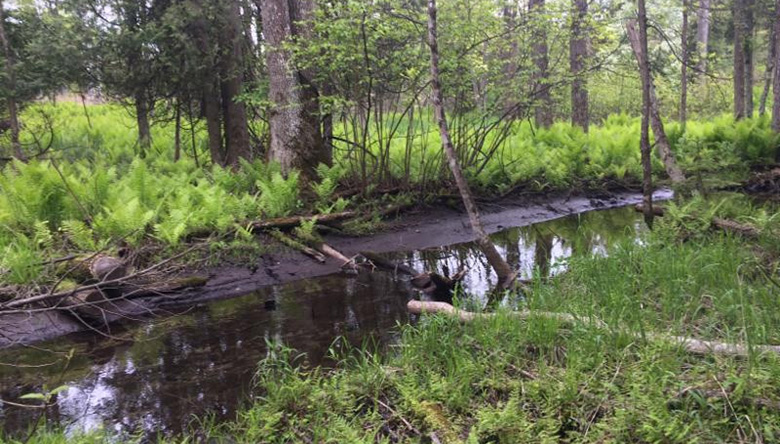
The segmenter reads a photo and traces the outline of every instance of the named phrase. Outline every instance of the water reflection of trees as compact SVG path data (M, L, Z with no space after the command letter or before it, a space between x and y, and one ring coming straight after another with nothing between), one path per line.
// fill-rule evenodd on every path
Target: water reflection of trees
M188 319L169 325L165 323L137 326L128 337L132 342L108 347L80 344L82 352L76 365L80 373L70 373L66 379L72 388L62 393L50 413L52 420L64 424L73 422L75 428L94 427L104 420L111 424L109 429L142 430L152 433L174 433L186 428L194 415L214 414L218 417L230 417L248 390L258 362L266 354L266 339L276 338L307 354L312 364L320 363L335 337L343 336L353 344L360 344L368 333L382 341L391 337L397 320L406 318L406 303L411 293L407 283L395 279L386 273L372 273L350 280L339 276L299 282L238 298L215 303L182 317ZM24 431L31 419L29 412L4 410L4 430ZM40 390L40 385L3 390L3 399L16 399L23 393ZM267 311L264 302L276 298L276 311ZM64 340L57 343L64 347L73 345L73 340ZM5 381L4 388L12 386L11 381Z

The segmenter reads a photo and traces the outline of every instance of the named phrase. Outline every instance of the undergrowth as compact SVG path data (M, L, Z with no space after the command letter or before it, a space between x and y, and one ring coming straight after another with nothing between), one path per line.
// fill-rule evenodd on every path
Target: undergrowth
M7 284L26 284L50 278L45 261L67 253L100 251L122 245L135 247L152 242L170 250L180 248L194 237L243 233L246 222L301 213L322 213L343 211L353 204L347 199L334 197L341 184L354 184L358 173L342 148L336 147L335 167L318 167L319 181L312 183L310 197L302 198L298 173L283 176L277 166L260 161L244 162L235 171L208 165L203 129L195 127L183 148L184 157L173 163L171 152L173 127L156 125L153 131L153 148L144 159L138 158L132 117L119 105L88 106L86 113L78 104L36 105L25 110L26 145L35 142L50 149L48 159L7 163L0 171L0 282ZM534 130L526 123L516 124L500 151L466 172L478 192L502 192L520 183L537 190L579 187L582 182L599 183L616 180L635 183L639 180L638 120L617 114L586 134L562 122L546 130ZM695 174L763 162L772 155L776 140L766 118L747 119L736 123L728 116L704 122L689 122L684 135L676 124L668 125L669 136L682 167ZM410 165L410 186L426 189L426 169L441 152L434 125L413 133L410 144L403 136L390 142L389 183L402 181L405 165ZM352 225L353 232L361 233L375 229L379 221L368 216ZM662 175L661 165L656 158L655 170Z

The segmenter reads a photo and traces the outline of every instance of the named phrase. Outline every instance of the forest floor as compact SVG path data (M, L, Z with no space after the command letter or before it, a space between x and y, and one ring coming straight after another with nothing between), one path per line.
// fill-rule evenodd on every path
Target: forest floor
M175 274L184 277L197 276L207 279L204 285L186 289L174 294L156 295L115 302L101 313L101 318L108 323L120 320L148 316L159 310L173 312L213 300L229 298L253 292L262 287L311 278L339 272L343 264L330 257L322 264L296 250L284 246L267 234L259 233L256 241L264 247L258 256L227 258L214 265L201 263L196 267L184 264ZM380 253L416 250L473 241L474 237L466 215L457 199L453 197L411 207L396 217L383 221L371 234L350 236L340 233L323 234L321 239L351 259L365 251ZM585 192L519 193L481 203L484 227L490 233L598 209L605 209L636 204L641 201L641 193L623 190L602 191ZM35 311L6 314L0 313L0 348L43 341L74 332L99 327L92 322L83 322L63 307L58 310ZM673 196L671 190L661 189L655 193L655 199L666 200ZM204 253L196 250L193 255Z

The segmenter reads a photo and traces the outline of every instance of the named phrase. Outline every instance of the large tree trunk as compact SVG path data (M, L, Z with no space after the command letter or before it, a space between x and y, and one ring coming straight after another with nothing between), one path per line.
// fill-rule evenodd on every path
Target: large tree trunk
M649 63L645 56L647 50L646 41L642 43L641 31L637 31L635 20L629 20L626 24L627 34L641 73L643 81L643 95L645 87L645 68L646 70L649 107L649 116L659 153L665 167L666 172L674 183L680 183L685 181L685 177L683 173L677 165L675 157L671 150L665 131L660 114L660 108L654 86L652 75L649 68Z
M773 89L772 123L772 127L776 132L780 132L780 0L777 0L776 3L774 17L774 36L776 49L774 63L775 68L774 72ZM780 146L776 150L776 161L780 162Z
M135 104L135 111L138 130L139 152L141 158L145 157L147 152L151 146L151 133L149 119L149 103L144 94L143 91L137 91L134 98Z
M681 50L682 54L681 73L681 89L679 109L679 121L684 132L687 122L687 106L688 84L688 66L690 58L690 54L688 46L689 22L689 0L683 0L683 8L681 38Z
M533 57L536 70L533 75L534 81L535 121L537 127L545 128L550 126L553 120L550 87L548 80L548 67L549 63L546 27L549 25L544 17L545 11L545 0L529 0L529 10L532 17L533 35Z
M588 12L588 0L573 0L573 7L570 43L570 66L571 74L574 78L571 87L572 112L571 119L573 125L579 126L587 133L589 124L589 108L587 84L584 73L585 63L587 56L588 48L587 25L586 21Z
M753 94L754 84L754 52L755 16L754 12L755 8L755 0L745 0L745 32L744 36L745 86L745 115L749 118L753 118L754 104Z
M482 226L478 210L468 185L462 173L456 153L451 141L445 113L443 96L439 76L439 57L437 41L437 9L435 0L428 0L428 42L431 55L430 59L432 95L435 116L439 126L442 144L448 163L460 193L471 223L472 229L477 238L476 242L492 267L497 274L499 287L506 288L512 284L516 275L499 253Z
M210 79L206 83L204 88L203 107L203 114L206 120L209 150L211 157L212 163L216 165L224 165L225 158L223 147L222 122L222 115L221 111L220 98L216 91L214 84L216 80Z
M244 104L236 100L242 91L244 70L243 65L243 32L238 0L231 0L225 7L227 22L223 31L222 47L223 53L221 66L223 76L222 89L222 104L224 117L225 151L224 164L233 167L237 166L239 158L251 159L251 154L246 111Z
M6 98L9 115L9 121L12 150L16 158L20 160L26 160L22 150L19 138L20 131L20 127L18 119L18 105L16 99L15 59L6 33L5 24L5 13L3 1L0 0L0 42L2 48L5 61L6 81L6 87L9 93Z
M765 72L763 90L760 98L759 109L759 115L763 116L766 112L766 106L769 93L772 83L775 66L775 60L777 49L777 38L775 28L775 20L769 20L769 31L770 39L767 58L766 70ZM776 11L772 13L772 17L775 17Z
M709 40L710 18L710 0L700 0L697 15L697 34L696 38L697 46L697 51L699 59L697 67L697 72L701 74L706 74L708 61ZM706 75L702 77L706 80Z
M734 42L733 53L733 76L734 116L737 121L744 118L746 114L745 107L745 10L745 0L734 0L733 9Z
M314 7L312 0L262 0L262 18L264 34L267 46L266 57L270 83L269 96L273 104L270 114L271 141L269 151L269 158L280 163L284 173L296 169L301 170L305 177L313 178L318 163L332 163L324 146L320 129L318 94L311 78L306 73L295 67L291 52L284 48L285 42L304 31L308 25L299 21L309 19Z
M647 225L652 229L654 215L653 211L652 192L652 169L649 136L649 124L651 108L651 77L647 54L648 54L647 33L647 16L645 6L645 0L638 0L639 44L639 63L642 82L642 115L640 145L643 174L643 190L644 218Z

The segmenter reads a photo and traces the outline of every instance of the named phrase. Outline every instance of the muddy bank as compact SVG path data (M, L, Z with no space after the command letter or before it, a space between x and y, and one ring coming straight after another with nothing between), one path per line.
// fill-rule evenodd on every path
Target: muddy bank
M323 264L316 262L296 251L279 247L274 249L275 253L264 254L255 263L240 267L236 266L212 268L199 273L209 278L207 285L177 293L116 302L106 312L104 322L108 324L121 319L142 319L158 313L175 313L206 302L248 294L267 286L338 273L341 264L331 258ZM368 237L346 237L331 235L325 237L325 241L350 257L368 249L379 253L418 250L467 242L474 240L466 214L455 207L441 205L419 207L386 224L384 231ZM492 233L598 209L616 208L641 202L640 193L621 192L607 194L574 196L570 194L564 195L512 196L482 205L483 221L486 231ZM103 328L87 324L65 312L53 311L32 311L24 314L0 315L0 348L43 341L74 332ZM659 200L670 199L672 194L671 190L658 190L654 197ZM262 236L259 241L273 243L272 239Z

